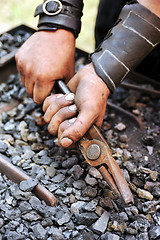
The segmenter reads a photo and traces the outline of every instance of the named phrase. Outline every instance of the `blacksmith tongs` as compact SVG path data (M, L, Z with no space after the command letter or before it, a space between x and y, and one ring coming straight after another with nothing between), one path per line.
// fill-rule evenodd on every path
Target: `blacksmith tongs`
M88 164L97 168L115 195L116 194L125 204L129 204L134 202L133 197L133 196L130 190L123 174L119 166L115 160L112 156L112 154L111 150L99 130L95 125L92 125L90 129L88 131L84 136L78 143L79 148ZM70 91L64 83L63 81L59 80L58 82L58 86L63 93L66 94L70 93Z

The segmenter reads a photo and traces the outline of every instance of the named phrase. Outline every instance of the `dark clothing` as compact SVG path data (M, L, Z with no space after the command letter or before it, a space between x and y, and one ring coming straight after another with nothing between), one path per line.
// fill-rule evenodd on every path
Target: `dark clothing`
M96 47L102 42L107 33L114 25L117 20L123 6L130 1L124 0L100 0L98 10L97 16L95 29L95 33ZM160 80L160 43L143 61L136 69L136 71L149 77L158 80Z
M98 8L97 18L96 21L95 32L96 48L101 43L109 30L110 29L114 26L114 24L117 20L122 8L127 2L127 0L100 0Z

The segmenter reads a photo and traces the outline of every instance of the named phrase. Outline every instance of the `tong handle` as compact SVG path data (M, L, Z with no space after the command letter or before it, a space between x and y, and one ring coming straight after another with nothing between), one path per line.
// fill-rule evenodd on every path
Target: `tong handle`
M132 193L131 192L127 182L118 164L114 158L113 158L111 154L107 160L107 165L112 175L116 185L121 195L124 202L124 203L129 204L130 204L134 202ZM104 172L105 174L105 171ZM104 177L105 179L105 176Z
M129 188L125 178L119 167L119 166L115 160L112 156L112 152L102 135L97 127L93 124L89 130L88 131L89 136L93 139L96 139L102 142L105 146L106 151L107 155L105 161L105 163L108 167L113 177L113 179L107 170L102 164L98 169L99 170L106 181L112 189L115 194L119 196L118 197L123 199L123 201L127 204L134 202L132 193L131 192ZM71 92L62 80L58 80L57 83L58 87L61 91L62 93L67 94L71 93ZM79 147L83 155L91 166L95 165L90 163L87 158L85 152L85 148L83 144L85 140L83 137L80 141Z
M63 94L67 94L71 93L71 92L64 82L61 80L57 80L56 83L58 87Z

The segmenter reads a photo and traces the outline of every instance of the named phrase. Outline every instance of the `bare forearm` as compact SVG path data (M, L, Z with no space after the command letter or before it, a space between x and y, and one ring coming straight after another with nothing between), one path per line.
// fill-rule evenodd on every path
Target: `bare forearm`
M160 0L138 0L139 3L143 5L158 16L159 18L160 16Z

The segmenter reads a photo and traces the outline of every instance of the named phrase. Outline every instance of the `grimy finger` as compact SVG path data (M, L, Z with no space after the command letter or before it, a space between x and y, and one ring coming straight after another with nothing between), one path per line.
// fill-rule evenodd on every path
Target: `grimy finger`
M71 118L75 116L77 112L77 108L75 104L73 105L71 105L60 109L52 118L48 126L48 130L50 133L51 134L56 135L58 131L58 129L61 123L67 119Z
M60 142L61 136L64 131L65 130L71 126L76 120L77 118L75 117L73 118L72 118L68 120L66 120L61 123L59 128L58 129L58 135L59 145L60 145L62 146ZM71 146L75 147L75 145L74 145L72 140L71 139L67 139L63 138L62 140L63 144L64 142L63 147L67 148L68 146L73 147Z
M66 106L69 104L73 103L74 99L74 95L75 94L71 93L66 95L62 94L55 94L50 96L46 98L43 104L43 111L46 112L46 111L51 104L53 104L61 106L61 107Z
M62 94L55 94L57 95L53 95L46 97L46 98L43 103L43 111L46 112L49 106L54 103L54 102L56 98L60 98L64 95Z
M52 81L48 82L47 80L43 82L41 82L37 79L34 86L33 93L33 98L34 102L38 104L42 104L45 99L45 98L49 96L53 88L54 84L54 82Z
M81 139L91 126L95 120L95 116L91 113L93 112L88 112L84 110L80 112L75 122L66 129L60 129L61 132L63 132L59 140L60 144L62 145L62 147L69 147L69 142L71 141L68 141L68 144L66 139L69 139L73 141L74 142L76 142ZM62 127L60 124L60 128Z
M51 119L60 109L65 107L73 103L74 95L75 94L63 95L61 96L59 93L58 95L54 95L50 97L48 97L45 101L44 106L45 104L44 108L45 112L44 119L48 124L51 120ZM49 106L50 101L51 103Z

